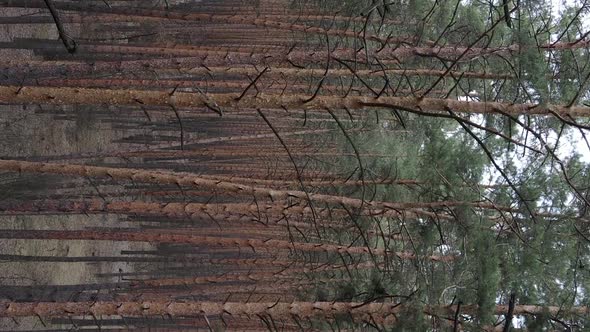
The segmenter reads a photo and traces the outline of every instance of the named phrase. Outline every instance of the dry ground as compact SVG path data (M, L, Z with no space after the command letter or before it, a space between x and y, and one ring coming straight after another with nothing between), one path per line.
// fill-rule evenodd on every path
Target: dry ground
M0 157L44 156L59 155L81 152L97 152L112 149L111 141L122 134L106 125L98 122L88 107L80 107L75 110L79 115L75 121L58 121L48 114L39 114L37 105L28 107L0 105ZM133 264L119 263L24 263L0 261L0 280L2 285L62 285L98 282L95 273L112 273L120 270L131 271L135 268ZM151 245L138 243L134 244L99 241L90 242L82 241L0 240L0 254L74 256L118 256L121 250L136 250L149 249ZM62 230L121 225L117 216L89 216L77 215L45 216L20 216L0 217L3 229L47 229ZM47 23L34 25L0 25L0 41L9 41L16 37L50 38L57 39L56 27ZM46 180L34 177L25 182L18 174L0 174L0 199L14 199L21 192L43 189ZM43 323L36 318L14 320L8 319L0 320L0 330L5 331L44 329ZM32 51L0 49L0 59L34 59ZM2 7L2 16L33 14L37 10L6 9ZM71 25L67 27L73 36L79 35L80 25ZM80 185L85 184L86 179L80 179Z

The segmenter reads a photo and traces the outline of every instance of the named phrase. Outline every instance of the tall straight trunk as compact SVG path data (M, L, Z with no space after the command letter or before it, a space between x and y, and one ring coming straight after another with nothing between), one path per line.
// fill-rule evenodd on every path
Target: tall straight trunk
M7 215L34 213L54 213L58 214L65 213L75 213L79 214L96 213L152 214L165 216L184 217L189 217L193 214L206 215L229 214L250 214L254 212L265 213L275 213L281 215L310 214L312 210L308 207L295 205L269 204L263 202L253 203L188 203L172 202L168 203L133 201L115 201L107 202L98 199L84 200L53 200L48 199L37 201L6 201L0 202L0 213ZM316 213L323 215L345 215L334 211L326 212L321 209L317 209Z
M173 317L202 315L211 316L223 315L236 316L249 316L266 315L278 318L287 318L295 316L299 318L330 317L337 315L348 314L354 317L373 315L384 317L398 313L406 307L397 303L328 302L254 303L214 302L166 301L126 302L97 302L37 302L27 303L5 302L0 305L0 317L21 317L30 316L53 317L88 316L116 315L136 317L169 316ZM547 313L554 316L561 313L568 314L587 315L590 311L588 307L582 306L567 308L552 306L516 305L513 312L518 315L529 314L533 315ZM456 306L433 306L425 308L425 312L431 313L440 311L453 314ZM468 313L475 313L478 305L461 305L461 312ZM499 305L495 307L496 314L504 314L508 309L506 305Z
M247 108L254 109L258 108L263 109L338 109L389 108L406 109L417 112L432 113L452 111L462 113L480 113L484 114L501 112L516 115L544 115L556 113L562 116L583 117L590 117L590 107L580 106L569 107L556 105L518 104L495 102L478 102L450 99L407 97L382 97L378 98L358 96L337 97L333 96L317 96L313 98L303 95L277 95L259 94L255 97L247 95L240 99L238 94L205 94L181 92L148 91L136 90L42 87L0 86L0 102L16 104L91 104L172 106L179 107L218 108L230 113L233 109Z
M363 181L359 180L333 179L310 179L301 181L306 185L314 187L331 186L349 186L370 185L374 185L378 184L383 185L389 185L393 184L402 185L418 185L422 183L418 180L406 179L368 179ZM268 180L264 179L246 178L235 176L230 176L226 177L215 175L203 175L203 177L226 181L235 182L254 185L269 186L280 184L282 186L294 186L299 185L299 182L294 180L286 181Z
M367 56L371 59L376 58L382 61L391 61L397 62L417 57L436 57L450 59L461 57L467 59L497 54L508 55L516 50L507 47L490 49L482 48L448 47L414 47L408 46L383 50L377 53L373 51L366 53L350 48L341 48L332 50L328 52L324 50L290 49L286 47L282 49L275 49L271 51L259 50L234 50L217 47L196 46L188 45L169 47L161 45L107 44L79 43L79 53L90 55L94 55L102 53L108 53L124 55L141 55L187 57L206 57L214 58L218 61L225 59L233 59L234 63L254 63L264 61L263 63L274 64L302 63L313 62L324 63L328 57L345 60L362 59ZM33 39L20 39L14 42L0 42L0 48L59 50L54 42L43 40L37 42Z
M64 212L75 213L106 213L149 214L173 217L200 219L207 216L226 215L251 215L255 213L288 216L300 214L310 214L314 213L320 217L339 216L347 216L343 210L324 210L320 209L312 212L310 208L305 206L273 204L242 204L238 203L220 204L189 203L173 202L167 203L136 201L116 201L106 202L102 200L94 200L74 200L70 201L58 200L51 200L16 202L4 201L0 203L0 213L5 214L38 213L60 213ZM412 202L404 203L382 202L371 202L375 204L387 204L390 208L401 210L408 209L425 208L440 208L462 206L508 212L518 212L518 210L507 206L478 202L444 201L438 202ZM538 215L550 217L558 215L545 213Z
M414 69L410 68L406 69L392 69L374 70L360 69L353 72L347 69L331 69L326 73L326 69L312 69L285 67L270 67L265 74L271 76L283 75L289 77L323 77L325 73L329 76L352 76L354 75L376 77L383 77L384 72L389 75L428 76L438 77L445 73L445 70L425 69ZM196 68L183 70L184 73L191 74L212 74L255 75L259 73L255 68L247 67L211 67L207 68ZM511 79L515 76L511 74L502 74L482 72L458 71L452 71L447 74L457 77L469 78L492 79Z
M281 63L285 61L284 57L280 58L267 58L265 54L249 54L247 55L234 55L230 57L214 57L210 56L155 59L113 60L105 61L99 60L91 62L77 61L47 61L43 62L25 61L5 61L0 63L0 67L5 75L20 76L25 75L27 79L34 77L59 76L66 75L70 77L73 75L84 75L102 73L127 73L150 70L161 68L174 69L178 70L203 66L215 66L243 64L262 64Z
M47 79L39 79L23 81L21 85L32 86L67 87L102 88L127 88L151 90L165 90L179 88L202 89L206 90L211 93L229 93L236 92L240 93L246 89L249 85L245 79L238 78L233 81L219 79L215 80L200 81L196 80L179 80L125 79L101 79L93 78L89 79L57 78L51 78ZM312 93L314 88L308 84L300 84L294 83L286 85L278 81L264 78L257 83L259 91L272 94L277 93L299 94ZM322 84L322 91L338 94L344 93L347 88L341 85L327 84ZM402 96L420 92L420 90L402 89L397 89L395 95ZM432 96L441 95L447 91L437 89L430 92ZM360 92L367 93L371 91L366 87L362 86L357 88Z

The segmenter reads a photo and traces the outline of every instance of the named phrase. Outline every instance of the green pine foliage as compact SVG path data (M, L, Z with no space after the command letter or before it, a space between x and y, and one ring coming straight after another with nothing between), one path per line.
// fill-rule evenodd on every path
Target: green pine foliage
M394 331L440 331L453 329L454 317L424 314L425 306L446 306L459 303L477 305L476 312L457 314L461 325L473 331L503 325L504 315L497 312L497 305L507 305L511 294L516 294L516 305L558 306L564 309L556 318L547 312L535 315L518 315L516 319L522 327L532 331L569 327L585 331L589 325L584 318L567 314L567 307L587 305L590 231L587 201L590 178L589 168L575 151L561 152L571 143L574 131L581 131L557 116L506 116L496 113L458 115L489 130L468 125L469 133L454 119L414 114L401 109L367 113L361 122L343 111L335 111L345 124L357 151L386 157L350 157L354 149L337 126L333 138L349 156L336 158L327 168L353 180L364 179L416 179L420 185L370 184L363 189L348 187L320 188L318 192L352 196L370 201L418 203L449 202L448 206L424 207L424 211L447 216L448 220L423 216L402 217L356 216L355 222L360 228L397 235L398 241L381 236L363 238L335 230L327 231L327 236L337 243L364 246L367 240L371 247L417 253L414 260L391 257L372 257L373 268L356 269L348 258L334 257L334 261L350 263L352 268L338 272L344 282L335 283L322 297L330 301L392 301L404 306L396 322L386 329ZM580 16L587 16L587 10L576 16L579 8L566 8L560 17L554 17L542 1L510 2L512 28L503 22L501 2L439 2L420 0L385 3L379 1L341 2L339 6L357 14L383 15L383 20L415 20L416 24L380 25L369 19L366 31L384 36L400 34L418 36L420 41L436 41L436 46L469 46L496 23L496 28L472 46L493 51L456 62L451 59L422 56L409 58L396 65L398 69L423 68L445 70L453 65L453 70L513 75L506 79L467 78L449 75L441 81L435 76L387 77L396 89L417 90L411 96L420 96L420 91L434 86L446 92L426 96L484 102L578 105L588 100L589 53L585 48L554 50L544 48L561 35L560 43L579 40L584 30ZM374 77L363 82L349 77L347 84L360 88L367 82L378 91L387 83L384 79ZM434 262L424 258L430 255L454 255L452 262ZM359 61L354 68L380 71L380 67ZM374 50L383 46L369 43L364 46ZM383 89L383 95L393 94L392 89ZM499 207L479 208L477 203ZM576 119L576 123L587 124L586 119Z

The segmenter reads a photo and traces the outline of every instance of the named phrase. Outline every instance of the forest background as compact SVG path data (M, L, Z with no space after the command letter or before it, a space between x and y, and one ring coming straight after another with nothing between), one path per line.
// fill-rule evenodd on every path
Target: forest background
M589 181L590 58L587 2L513 1L281 1L71 1L1 0L0 82L1 156L0 163L1 262L0 313L4 330L294 330L506 331L512 330L583 331L588 327Z

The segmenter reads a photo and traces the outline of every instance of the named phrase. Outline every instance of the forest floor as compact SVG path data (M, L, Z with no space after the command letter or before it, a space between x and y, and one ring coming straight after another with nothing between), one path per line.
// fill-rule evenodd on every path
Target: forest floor
M93 116L92 108L80 106L76 110L76 118L72 121L56 121L53 114L39 113L39 106L24 107L18 106L0 105L0 157L30 157L60 155L84 152L99 152L114 148L111 142L123 134L100 122ZM98 281L96 273L115 273L119 271L132 272L135 268L134 263L94 263L18 262L0 261L0 280L3 285L26 286L60 285L94 283ZM53 256L118 256L121 250L149 250L151 246L145 243L136 243L96 241L0 240L0 255ZM62 230L80 229L89 227L124 226L116 215L97 216L73 215L38 215L36 216L2 216L0 220L3 229L41 230L45 229ZM0 199L17 199L20 193L26 193L29 189L43 190L43 186L53 179L8 173L0 173ZM51 24L35 24L33 25L0 25L0 42L9 41L18 37L58 39L55 26ZM21 319L0 319L0 331L34 330L46 328L43 324L50 324L37 318L25 318ZM36 59L31 51L8 49L0 49L0 59L11 60ZM36 10L2 8L3 16L34 14ZM79 193L82 197L89 188L88 179L79 179ZM80 25L73 24L68 26L71 35L78 36L80 32ZM100 282L117 282L119 278L113 277L110 279L101 277ZM0 288L0 301L7 296ZM72 193L71 187L67 193Z

